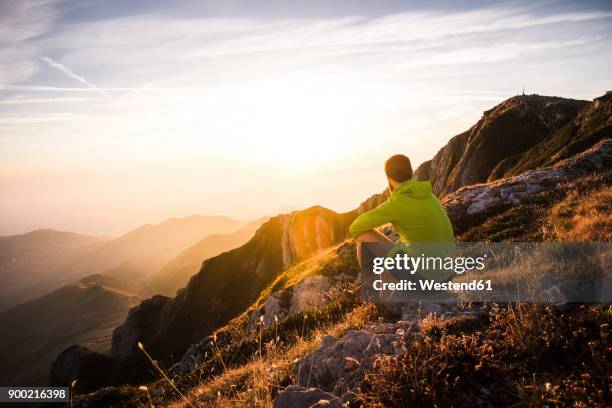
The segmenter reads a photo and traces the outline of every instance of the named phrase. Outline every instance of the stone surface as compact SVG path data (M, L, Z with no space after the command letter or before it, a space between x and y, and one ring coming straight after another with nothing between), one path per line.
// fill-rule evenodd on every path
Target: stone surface
M442 202L452 222L456 235L483 221L487 215L502 207L516 205L535 199L538 193L545 191L554 191L561 182L591 173L612 168L612 139L606 139L584 152L560 162L556 165L540 169L526 171L520 175L503 179L488 183L478 184L462 188L457 191L446 196Z
M170 298L161 295L157 295L149 299L144 300L140 305L130 310L125 322L114 330L112 338L111 351L113 358L120 360L127 358L137 347L137 343L148 337L149 332L159 323L156 320L160 311Z
M338 408L341 407L341 399L329 393L317 388L307 388L296 386L289 386L278 395L275 399L273 405L274 408L299 408L322 407Z
M111 357L92 351L84 347L77 345L73 345L62 352L53 363L51 368L49 382L49 386L69 386L73 380L77 380L75 389L79 392L83 392L90 391L97 388L103 381L110 377L115 367L115 362Z
M330 336L325 336L320 347L299 361L297 368L297 384L303 387L316 387L339 396L354 388L362 380L364 372L371 367L375 358L380 355L390 355L399 353L405 350L404 341L412 329L414 323L408 322L398 322L386 324L378 324L368 330L350 330L341 338Z

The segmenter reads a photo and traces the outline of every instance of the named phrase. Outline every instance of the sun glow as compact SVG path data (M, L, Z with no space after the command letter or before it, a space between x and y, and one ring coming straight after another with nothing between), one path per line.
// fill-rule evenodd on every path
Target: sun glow
M240 84L224 91L219 101L222 105L227 104L229 114L217 118L228 125L220 129L228 138L224 140L238 143L236 152L260 159L280 163L289 163L312 164L341 154L351 147L351 142L367 127L364 121L367 115L367 91L363 85L358 82L347 80L341 82L314 76L284 78Z

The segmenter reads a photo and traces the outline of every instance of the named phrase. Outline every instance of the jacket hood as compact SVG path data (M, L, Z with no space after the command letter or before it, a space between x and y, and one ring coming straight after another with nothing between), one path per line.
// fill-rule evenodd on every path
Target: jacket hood
M401 194L410 196L412 198L425 198L430 196L432 192L432 187L430 181L419 181L412 179L399 184L393 191L393 195Z

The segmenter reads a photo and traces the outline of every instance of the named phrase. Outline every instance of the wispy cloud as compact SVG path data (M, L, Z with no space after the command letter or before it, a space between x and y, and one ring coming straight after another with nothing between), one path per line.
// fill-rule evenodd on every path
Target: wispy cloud
M105 91L95 85L91 83L81 76L77 74L71 69L63 64L48 57L41 57L41 61L42 60L47 63L50 67L54 68L72 78L84 84L98 93L107 99L112 99L111 95Z
M544 2L513 1L479 8L457 4L445 8L413 9L408 1L402 11L392 13L342 12L343 2L334 3L334 12L296 19L301 6L297 4L290 17L274 13L238 17L176 12L177 2L156 2L153 8L139 9L145 2L136 2L127 14L118 2L89 2L86 8L66 0L0 1L0 175L9 174L12 181L29 168L32 182L19 183L28 194L4 194L0 209L8 214L23 213L22 202L37 208L33 212L47 213L48 196L48 185L43 185L38 174L76 186L71 196L90 200L76 204L58 193L56 207L75 209L69 215L89 208L119 205L117 199L142 211L142 186L152 188L146 205L159 205L160 213L188 201L184 191L192 191L191 203L202 203L202 183L210 197L225 197L207 201L218 207L190 208L195 211L227 212L227 203L241 203L241 195L230 192L226 186L242 184L246 173L255 198L252 211L267 213L281 202L332 204L320 199L332 195L340 181L344 187L335 204L348 209L357 197L379 189L379 180L371 171L385 155L396 149L408 151L415 163L429 159L449 137L468 128L490 107L527 87L527 92L590 99L612 88L609 68L612 64L612 7L593 2L588 5L567 0ZM313 183L297 161L313 160L319 168L344 168L344 180L332 177ZM346 172L357 162L365 171ZM286 185L301 185L299 192ZM93 194L84 194L82 188L90 188ZM282 161L292 164L278 169Z
M96 98L76 97L62 97L60 98L19 98L0 100L0 105L14 105L37 104L45 104L68 103L73 103L94 102L100 100Z

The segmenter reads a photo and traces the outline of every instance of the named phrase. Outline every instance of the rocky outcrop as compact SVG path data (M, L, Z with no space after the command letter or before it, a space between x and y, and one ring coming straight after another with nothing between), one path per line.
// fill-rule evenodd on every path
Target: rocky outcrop
M431 166L432 160L429 160L424 162L419 166L417 168L414 172L414 178L419 181L423 181L430 180L431 176L430 171L431 173Z
M112 336L111 351L113 358L120 360L127 358L130 354L136 350L138 342L145 338L149 338L156 330L158 321L158 317L164 305L168 302L169 298L161 295L157 295L149 299L144 300L141 304L129 311L125 322L120 326L115 329Z
M478 184L463 188L445 197L442 202L452 222L457 235L471 227L483 221L489 215L502 208L520 204L536 199L539 193L553 191L559 187L559 183L595 172L612 168L612 139L606 139L584 152L563 161L554 166L527 171L517 176L511 177L488 183Z
M90 350L84 347L77 345L73 345L62 352L53 363L51 369L49 383L50 386L68 386L76 379L75 391L82 392L90 391L97 388L102 382L110 376L115 366L115 361L110 357Z
M431 161L423 163L415 172L415 178L431 180L434 192L441 197L464 186L487 181L492 173L499 174L500 170L495 168L504 160L522 154L553 135L562 127L574 118L579 110L589 102L562 98L533 95L523 95L511 98L484 113L482 118L470 129L452 138L434 157Z
M385 201L389 196L389 190L385 189L383 192L375 194L370 197L361 203L358 208L354 210L355 216L363 213L373 209Z
M341 396L355 388L362 379L365 371L371 368L374 360L377 356L397 354L403 351L405 347L405 339L414 326L414 322L399 321L399 322L386 324L380 323L372 324L362 330L350 330L341 338L330 336L325 336L320 347L299 361L296 369L297 385L304 387L315 387L331 393L337 396Z
M277 321L278 321L311 308L322 306L328 302L330 298L327 293L331 288L343 282L353 281L356 277L346 274L342 274L337 276L330 276L316 275L308 277L298 284L282 291L273 293L265 302L262 308L257 310L251 314L250 320L257 323L261 318L265 329Z
M346 230L349 224L348 220L353 220L348 217L343 217L336 213L319 206L316 206L304 211L296 211L289 214L279 216L282 224L282 240L281 238L283 269L286 269L309 256L311 254L330 247L339 242L346 237Z
M553 165L562 160L566 159L587 149L603 139L612 137L612 91L608 91L604 96L597 98L591 103L582 108L574 118L553 135L524 153L513 157L500 164L494 173L490 176L488 180L517 175L527 170Z
M301 312L321 307L333 300L338 289L349 282L353 282L357 277L359 269L355 257L355 247L352 243L346 242L322 254L322 263L307 261L308 265L300 264L289 270L284 272L276 282L284 282L289 276L293 281L290 285L280 288L269 294L228 325L224 329L193 344L189 347L179 362L172 367L171 372L173 376L187 373L193 370L218 348L233 342L238 342L256 338L262 328L267 329L276 323L281 322ZM295 271L305 271L305 278L296 278ZM231 337L234 333L238 337ZM275 287L274 282L270 287Z

